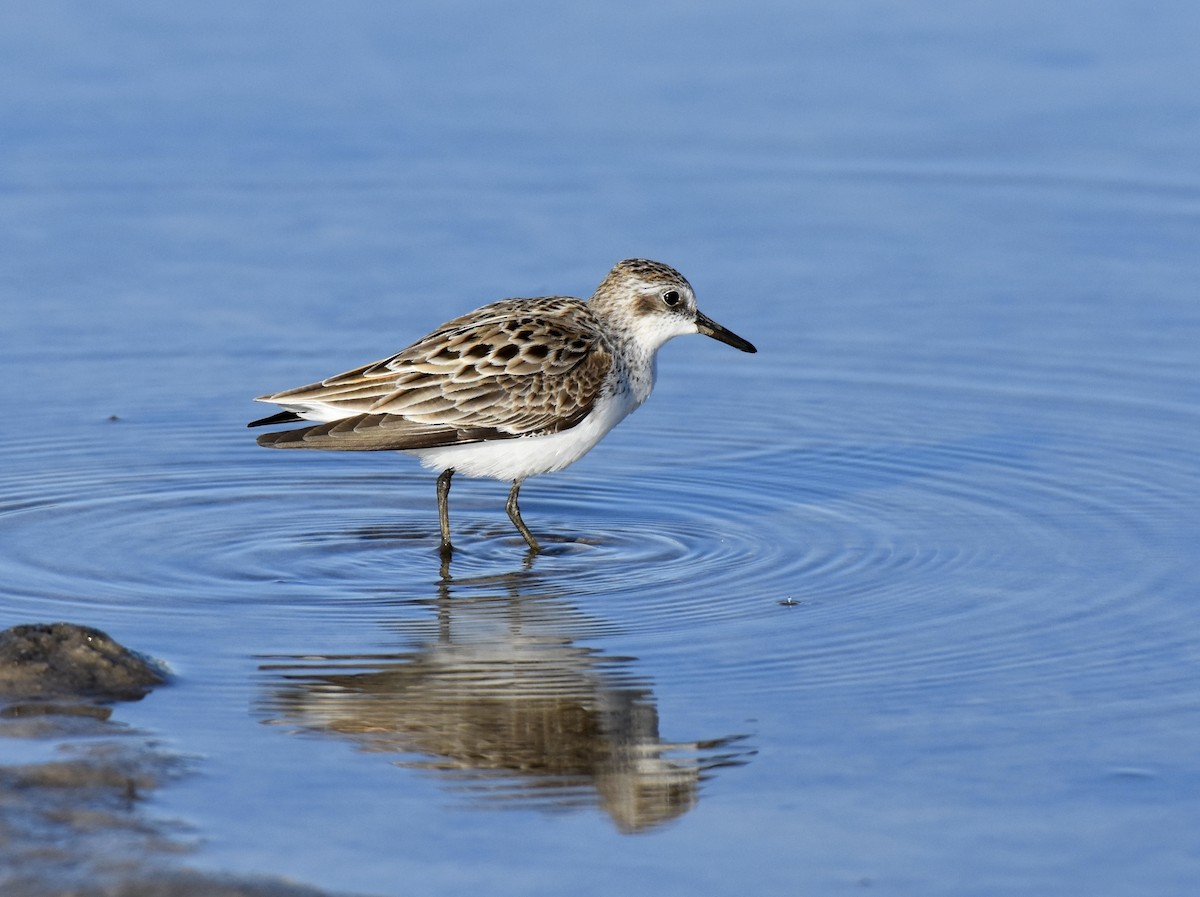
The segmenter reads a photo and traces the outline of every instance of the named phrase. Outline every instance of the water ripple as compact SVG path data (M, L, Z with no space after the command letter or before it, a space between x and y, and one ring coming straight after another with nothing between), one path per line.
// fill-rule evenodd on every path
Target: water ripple
M1196 493L1200 472L1176 424L1197 422L1170 403L1134 405L1097 387L1042 396L1031 409L1026 391L957 384L952 369L934 386L822 377L819 391L795 383L795 395L820 394L819 405L758 402L748 379L714 398L705 413L740 425L697 434L694 410L668 396L656 420L566 473L530 482L523 493L525 517L547 548L531 558L503 513L504 487L491 482L457 482L451 508L458 551L448 568L438 561L433 477L410 461L381 455L284 457L259 451L228 421L201 428L218 436L198 441L194 421L94 421L63 441L60 434L26 435L9 443L0 484L0 520L9 595L39 618L106 608L124 613L170 605L173 614L197 619L220 608L245 608L264 624L287 627L294 615L356 627L421 613L451 585L456 600L559 599L579 611L569 638L619 639L625 650L658 657L697 689L718 681L726 688L864 687L909 690L931 681L1001 672L1028 685L1047 675L1048 663L1028 649L1039 641L1106 676L1134 657L1138 648L1111 635L1124 626L1168 632L1183 624L1178 604L1159 599L1172 588L1172 564L1138 562L1147 552L1169 552L1179 545L1177 496ZM767 377L798 377L787 366L767 367ZM960 632L988 633L964 643Z

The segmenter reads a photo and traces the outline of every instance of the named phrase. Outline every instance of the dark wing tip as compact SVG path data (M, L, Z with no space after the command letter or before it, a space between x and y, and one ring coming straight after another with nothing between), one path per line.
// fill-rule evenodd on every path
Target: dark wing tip
M252 421L246 425L249 428L297 422L304 419L297 414L290 411L281 411L273 415Z

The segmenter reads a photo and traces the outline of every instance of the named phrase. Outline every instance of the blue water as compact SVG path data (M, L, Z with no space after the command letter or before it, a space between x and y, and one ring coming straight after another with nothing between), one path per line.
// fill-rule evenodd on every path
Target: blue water
M1100 3L915 3L488 5L36 4L0 10L0 360L5 428L0 438L0 625L64 619L98 627L173 666L176 683L113 715L195 761L195 774L157 792L147 811L189 825L196 849L182 861L208 870L274 874L349 893L904 894L1193 894L1200 877L1200 629L1200 351L1200 111L1197 6ZM759 345L753 357L697 336L664 348L655 396L578 465L522 489L524 518L550 548L530 562L503 512L504 485L456 480L451 511L460 553L440 569L433 478L407 457L268 453L253 444L251 398L384 357L447 318L502 296L589 292L615 260L632 254L661 259L686 273L708 315Z

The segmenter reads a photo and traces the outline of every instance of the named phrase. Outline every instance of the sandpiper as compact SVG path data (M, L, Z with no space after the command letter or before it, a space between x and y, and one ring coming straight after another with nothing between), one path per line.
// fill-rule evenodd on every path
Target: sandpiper
M676 336L698 332L752 354L756 347L699 312L690 283L676 269L648 259L627 259L616 264L587 301L565 296L503 299L452 320L393 356L305 386L257 397L285 409L248 427L314 420L314 425L259 435L258 444L276 448L364 451L398 450L416 455L425 467L440 470L437 489L442 554L452 552L447 498L453 473L511 481L506 511L533 553L541 547L522 519L518 503L519 488L526 477L561 470L585 455L604 435L648 398L655 382L657 349Z

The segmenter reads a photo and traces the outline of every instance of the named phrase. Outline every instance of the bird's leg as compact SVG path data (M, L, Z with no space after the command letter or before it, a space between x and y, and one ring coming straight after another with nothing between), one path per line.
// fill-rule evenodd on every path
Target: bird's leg
M522 480L518 479L513 482L506 505L506 510L510 519L528 544L531 552L537 553L542 549L522 519L518 503L519 490Z
M440 550L443 556L447 556L452 553L453 549L450 538L449 514L448 509L448 497L452 476L454 472L454 468L448 468L439 475L437 482L437 494L441 539Z

